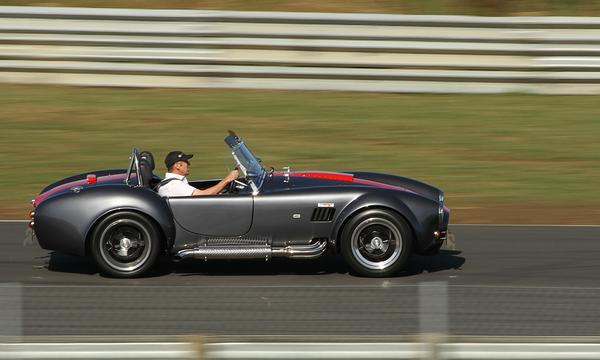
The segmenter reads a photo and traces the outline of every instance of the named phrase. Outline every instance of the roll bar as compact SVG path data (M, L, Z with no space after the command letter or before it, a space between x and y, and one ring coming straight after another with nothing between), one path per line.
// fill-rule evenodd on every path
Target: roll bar
M142 186L143 182L142 179L142 175L140 171L139 170L139 151L134 147L133 146L130 158L130 162L128 168L125 180L125 184L131 186L130 180L131 174L135 168L136 177L138 181L137 187L138 186Z

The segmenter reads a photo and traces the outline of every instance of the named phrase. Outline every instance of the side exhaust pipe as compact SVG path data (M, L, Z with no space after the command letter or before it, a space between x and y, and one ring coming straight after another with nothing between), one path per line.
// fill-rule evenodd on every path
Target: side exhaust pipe
M236 247L230 246L228 247L202 247L198 248L181 250L175 254L174 259L176 261L180 261L186 258L205 259L203 260L214 259L248 259L269 257L271 253L271 248L267 246L258 246Z
M173 260L177 262L187 258L191 258L207 260L212 259L263 259L268 260L273 257L284 257L298 259L312 259L323 255L327 247L327 241L322 241L309 245L293 245L273 248L269 246L232 246L210 247L204 247L181 250L174 255Z
M288 246L281 248L272 248L272 257L285 257L297 259L311 259L316 258L322 255L325 251L327 247L327 241L320 241L310 245L306 245Z

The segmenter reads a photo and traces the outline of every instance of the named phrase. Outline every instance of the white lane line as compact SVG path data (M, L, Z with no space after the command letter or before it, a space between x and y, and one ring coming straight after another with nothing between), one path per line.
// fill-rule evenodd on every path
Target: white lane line
M341 288L374 288L405 287L418 287L418 284L387 284L373 285L369 284L363 285L192 285L188 284L176 285L161 284L157 285L149 285L133 284L129 283L125 284L84 284L80 285L42 284L30 284L24 283L22 286L32 288L83 288L87 287L108 288L155 288L159 287L164 288L192 288L205 289L209 288L214 289L235 289L233 288L247 289L258 288L256 289L267 288L296 288L300 289L309 288L330 288L334 289ZM0 287L9 285L6 285L0 282Z
M596 227L600 227L600 224L449 224L449 227L508 227L579 227L584 228L591 227L595 228Z
M228 285L139 285L133 284L111 285L97 284L99 285L75 285L29 284L23 283L22 286L26 288L130 288L186 288L209 289L267 289L271 288L312 289L378 289L401 288L418 288L421 284L395 284L375 285L366 284L364 285ZM511 289L520 290L587 290L600 291L600 287L552 286L546 286L490 285L479 285L457 284L459 285L448 284L449 288ZM0 284L1 288L5 284Z

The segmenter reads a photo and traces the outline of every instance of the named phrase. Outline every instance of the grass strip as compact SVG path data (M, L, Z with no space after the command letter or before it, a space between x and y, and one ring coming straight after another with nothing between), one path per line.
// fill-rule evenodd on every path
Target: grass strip
M455 219L465 221L500 222L499 214L489 214L489 208L504 208L505 213L517 214L521 207L523 214L516 217L524 222L535 221L526 214L536 208L554 209L553 222L592 222L600 218L597 208L600 203L600 145L599 96L550 96L515 94L493 95L423 95L327 92L229 90L126 89L12 85L3 84L0 90L0 172L2 176L0 191L0 217L23 218L29 209L28 201L46 184L69 175L96 169L125 167L132 146L153 152L157 160L157 174L165 172L162 160L168 151L176 149L195 154L191 178L221 177L233 164L223 140L229 128L241 135L266 165L278 168L289 165L294 169L331 170L370 170L415 177L443 188L447 194L449 205L457 210ZM486 216L468 220L466 213Z

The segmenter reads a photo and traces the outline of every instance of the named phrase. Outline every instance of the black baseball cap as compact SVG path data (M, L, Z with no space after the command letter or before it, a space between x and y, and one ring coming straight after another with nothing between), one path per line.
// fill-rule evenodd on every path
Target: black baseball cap
M186 154L181 151L170 151L165 158L165 164L167 168L167 169L174 165L175 163L179 161L183 161L188 162L188 160L192 158L194 156L191 154Z

